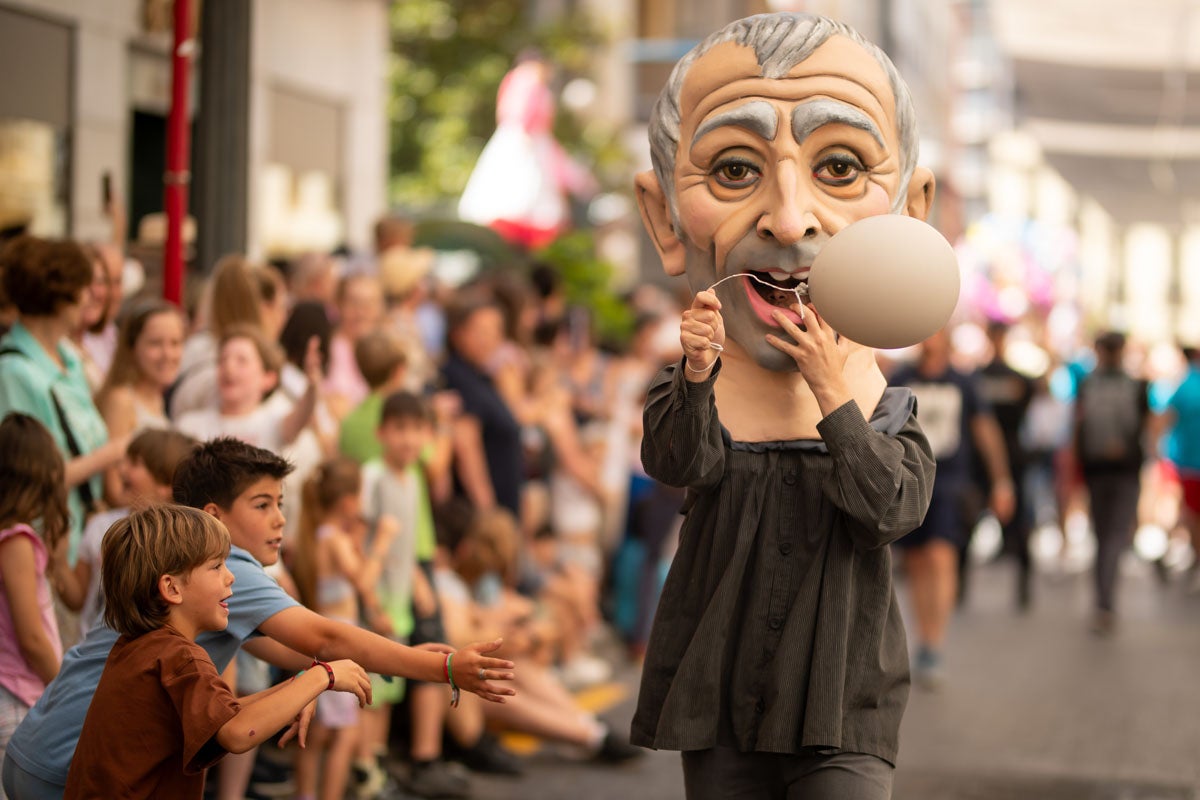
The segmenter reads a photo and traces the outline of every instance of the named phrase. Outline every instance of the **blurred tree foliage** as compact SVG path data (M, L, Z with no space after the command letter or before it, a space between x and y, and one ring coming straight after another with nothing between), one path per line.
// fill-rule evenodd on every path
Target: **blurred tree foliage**
M603 32L584 13L576 11L555 20L530 19L528 0L405 0L391 6L392 43L390 119L390 199L393 205L420 212L449 215L495 125L496 92L503 77L520 51L533 46L547 55L558 68L555 84L559 89L574 77L586 76L596 47L603 43ZM626 178L619 172L626 163L616 128L599 121L586 123L559 107L554 134L568 151L590 166L602 184L609 186Z

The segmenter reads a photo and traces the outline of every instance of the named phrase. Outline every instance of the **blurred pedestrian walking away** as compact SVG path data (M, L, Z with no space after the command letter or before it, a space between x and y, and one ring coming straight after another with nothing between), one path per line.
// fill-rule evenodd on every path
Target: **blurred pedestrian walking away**
M1107 332L1096 338L1097 368L1080 383L1076 404L1075 449L1089 495L1090 513L1097 542L1095 569L1096 613L1092 625L1097 635L1110 635L1115 627L1115 594L1120 559L1132 539L1136 521L1141 469L1144 458L1144 442L1149 414L1148 390L1145 382L1132 377L1122 365L1126 337L1118 332Z
M1017 570L1016 603L1019 610L1026 611L1031 604L1032 560L1029 541L1032 525L1033 513L1026 489L1025 471L1028 463L1021 436L1026 416L1034 396L1035 385L1033 379L1017 371L1006 362L1005 353L1009 327L1005 322L992 321L986 329L992 348L992 358L979 372L979 386L984 399L991 407L1002 434L1009 465L1008 475L1014 488L1014 507L1010 519L1002 525L1003 553L1014 558Z

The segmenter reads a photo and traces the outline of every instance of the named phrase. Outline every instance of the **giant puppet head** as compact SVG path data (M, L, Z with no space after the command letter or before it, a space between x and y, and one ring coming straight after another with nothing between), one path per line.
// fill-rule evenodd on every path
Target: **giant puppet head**
M839 230L864 217L892 213L925 218L935 189L931 172L916 165L918 146L914 111L908 90L888 56L849 27L826 18L804 14L778 13L741 19L705 39L677 63L653 110L649 126L653 171L637 175L638 200L643 219L669 275L685 274L693 294L728 276L749 272L776 286L790 288L805 278L816 254ZM740 276L718 288L727 336L763 369L796 370L794 359L765 342L765 335L778 329L771 312L796 302L793 293L775 291L754 280Z

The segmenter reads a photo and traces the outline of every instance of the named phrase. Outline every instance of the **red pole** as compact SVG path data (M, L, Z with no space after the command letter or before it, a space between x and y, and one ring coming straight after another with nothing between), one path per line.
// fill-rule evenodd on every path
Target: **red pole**
M164 205L167 221L167 229L163 261L163 297L176 305L181 304L183 277L183 252L182 229L188 210L188 189L190 182L189 155L190 148L189 107L189 91L191 60L195 47L191 29L191 0L174 0L174 40L172 54L172 98L167 130L167 160L164 181L165 186Z

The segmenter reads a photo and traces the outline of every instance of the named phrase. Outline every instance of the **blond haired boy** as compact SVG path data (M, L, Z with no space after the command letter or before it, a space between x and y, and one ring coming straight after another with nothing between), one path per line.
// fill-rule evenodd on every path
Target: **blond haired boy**
M105 597L104 622L122 635L112 647L83 726L67 778L64 798L202 798L205 770L228 752L245 752L293 721L307 705L326 689L353 692L362 704L371 701L370 681L364 670L351 660L320 663L288 682L240 700L233 695L205 650L194 641L201 632L222 630L227 626L234 579L225 562L230 550L229 532L218 519L200 510L166 504L137 511L114 524L104 538L102 583ZM285 738L298 732L295 724Z

